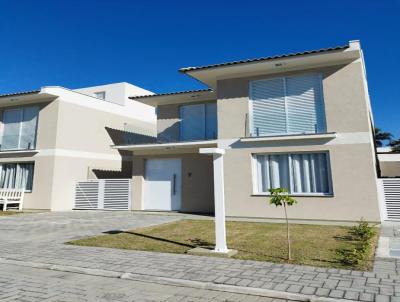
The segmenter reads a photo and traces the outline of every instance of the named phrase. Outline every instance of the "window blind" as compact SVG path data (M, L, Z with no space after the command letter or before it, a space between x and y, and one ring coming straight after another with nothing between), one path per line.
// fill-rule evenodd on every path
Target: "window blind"
M252 135L257 136L261 136L285 134L310 133L326 132L325 125L324 104L323 104L321 76L317 74L308 74L308 75L252 81L250 83L250 90L252 125Z

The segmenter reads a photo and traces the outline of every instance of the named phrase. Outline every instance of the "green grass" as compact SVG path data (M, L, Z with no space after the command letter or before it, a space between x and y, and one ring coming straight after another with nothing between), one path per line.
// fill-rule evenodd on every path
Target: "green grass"
M5 212L0 210L0 217L3 216L8 216L20 214L23 212L9 211L5 211Z
M190 249L196 247L207 247L212 248L214 244L214 222L207 220L182 220L177 222L168 223L151 227L81 239L68 243L75 245L116 248L121 249L175 253L185 253ZM340 263L336 251L340 249L352 249L356 243L349 235L350 227L338 226L306 225L295 224L291 226L292 250L292 263L316 266L342 268L354 268L366 270L371 269L377 239L377 235L373 240L373 247L368 259L356 267L350 267ZM273 223L227 222L227 239L229 248L238 250L238 254L233 258L255 260L282 263L286 262L286 225Z

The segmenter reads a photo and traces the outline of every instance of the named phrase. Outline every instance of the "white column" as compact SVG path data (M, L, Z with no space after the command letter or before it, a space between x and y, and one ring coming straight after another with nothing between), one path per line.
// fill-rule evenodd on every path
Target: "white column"
M215 235L216 241L215 252L224 253L228 252L226 241L225 211L224 184L223 154L225 153L225 150L217 148L203 148L199 150L201 154L208 154L213 155L214 184L214 196L215 218Z

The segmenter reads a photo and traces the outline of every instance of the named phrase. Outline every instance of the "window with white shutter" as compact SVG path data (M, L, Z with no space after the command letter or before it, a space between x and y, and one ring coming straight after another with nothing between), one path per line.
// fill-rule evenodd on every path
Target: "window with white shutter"
M256 136L278 135L283 134L318 133L322 133L326 131L321 76L317 74L307 74L307 75L252 81L250 82L251 126L251 135Z
M39 112L38 107L22 107L24 108L11 109L3 110L2 122L1 150L17 150L34 149L36 141L36 133L38 113Z

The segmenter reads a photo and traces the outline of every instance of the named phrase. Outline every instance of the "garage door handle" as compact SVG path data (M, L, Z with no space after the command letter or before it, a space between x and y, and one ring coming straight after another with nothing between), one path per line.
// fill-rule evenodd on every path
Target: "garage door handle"
M173 174L173 178L172 189L173 195L176 195L176 174Z

